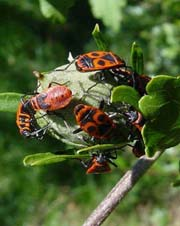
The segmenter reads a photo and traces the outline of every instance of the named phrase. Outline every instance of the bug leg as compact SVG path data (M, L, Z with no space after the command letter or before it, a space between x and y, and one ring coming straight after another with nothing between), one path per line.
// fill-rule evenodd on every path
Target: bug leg
M84 161L81 159L79 159L80 162L85 169L87 169L89 167L89 163Z
M136 84L135 73L133 71L131 76L132 78L133 88L136 88Z
M50 126L50 124L47 124L47 125L39 129L34 131L35 132L31 132L31 136L34 137L38 138L39 140L43 139L44 136L47 130Z
M65 68L61 69L56 69L53 71L66 71L75 61L75 59L69 63Z
M79 86L80 86L83 92L83 94L81 98L79 99L80 101L86 98L87 96L92 98L98 101L99 101L98 97L99 99L99 95L91 94L89 92L91 89L95 87L98 83L96 83L91 86L86 90L84 88L82 83L80 82L79 81Z
M105 73L103 71L100 71L96 72L94 76L96 80L98 80L100 82L104 82L105 80Z
M34 91L34 92L27 93L22 96L21 97L21 101L24 105L25 100L27 96L33 96L37 94L39 94L39 92L37 92L37 90L40 86L39 84ZM27 97L27 99L28 99L28 98Z
M116 163L114 163L111 159L107 158L106 160L111 164L116 167L118 167Z
M113 150L110 152L102 154L103 158L113 165L113 166L117 167L117 165L110 159L117 159L117 151L115 150Z
M53 84L54 84L62 86L62 85L66 85L70 82L68 81L66 82L61 84L57 82L56 82L52 81L54 82L49 83L48 87L49 89L52 85Z
M92 158L88 160L85 161L79 158L76 158L76 160L80 161L80 162L83 167L83 168L88 169L92 162Z
M103 98L100 102L99 107L100 110L103 110L105 104L105 100Z
M64 71L68 69L76 60L79 56L76 56L65 68L61 69L56 69L53 71Z
M44 115L54 115L62 119L64 123L64 124L66 127L66 128L70 130L70 128L66 121L64 117L61 113L54 111L47 111L47 114Z
M75 130L74 129L73 134L76 134L82 131L82 130L83 129L79 128Z

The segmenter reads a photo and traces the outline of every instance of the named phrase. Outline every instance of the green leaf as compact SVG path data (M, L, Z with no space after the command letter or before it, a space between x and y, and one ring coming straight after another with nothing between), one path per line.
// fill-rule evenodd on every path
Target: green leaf
M135 41L132 45L131 52L131 64L134 71L139 74L142 75L144 71L143 53L142 49L138 45Z
M180 131L180 77L175 77L163 75L159 75L154 78L148 83L147 88L147 95L141 98L139 102L139 107L144 117L146 118L147 122L143 129L142 133L146 148L146 153L151 157L157 149L165 150L164 149L177 145L180 141L180 135L179 137Z
M89 0L92 10L92 12L95 18L102 19L102 20L105 25L106 26L111 28L114 32L118 32L120 27L120 24L123 18L121 11L122 11L126 3L126 1L124 0L119 1L115 0L105 0L107 1L101 0Z
M90 155L57 155L50 152L46 152L48 153L38 153L26 156L23 161L23 164L26 166L34 166L45 165L49 164L56 163L71 159L77 159L86 158Z
M39 0L40 8L41 12L45 18L49 18L47 19L51 18L51 19L59 21L61 23L65 23L65 18L62 13L61 13L51 4L46 0Z
M92 33L94 40L99 50L103 50L106 51L108 50L108 46L107 42L104 37L102 33L100 31L99 26L100 25L96 24Z
M138 106L138 102L140 98L140 96L138 92L133 88L129 86L121 85L122 86L115 87L112 91L111 97L111 101L112 103L123 102L131 105L136 109L138 110L139 109Z
M123 143L119 144L101 144L95 145L88 147L80 149L77 151L77 154L79 154L83 152L90 152L95 150L98 151L102 151L102 152L106 150L115 149L119 149L123 148L125 144L121 144Z
M15 113L17 110L18 104L20 101L20 99L23 94L10 92L6 92L8 93L0 93L0 111L4 112L8 112Z

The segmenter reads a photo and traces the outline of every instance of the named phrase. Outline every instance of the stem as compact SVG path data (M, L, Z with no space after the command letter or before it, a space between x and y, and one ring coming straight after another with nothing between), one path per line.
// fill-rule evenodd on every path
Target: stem
M101 225L101 224L110 214L131 189L133 188L136 183L143 175L153 164L160 156L163 152L164 151L159 151L151 158L149 158L145 156L141 157L132 168L132 169L127 171L123 177L120 180L113 188L105 198L86 220L83 225L84 226L96 226Z

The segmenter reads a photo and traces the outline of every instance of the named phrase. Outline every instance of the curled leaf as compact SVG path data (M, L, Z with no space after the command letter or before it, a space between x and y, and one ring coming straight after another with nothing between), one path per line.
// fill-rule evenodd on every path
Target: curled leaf
M141 98L139 102L139 107L142 113L145 117L147 121L146 125L144 127L142 132L144 140L146 147L146 153L151 157L157 149L165 150L164 149L177 145L180 141L180 135L179 137L180 131L180 77L175 77L163 75L159 75L154 78L148 83L147 88L147 95Z

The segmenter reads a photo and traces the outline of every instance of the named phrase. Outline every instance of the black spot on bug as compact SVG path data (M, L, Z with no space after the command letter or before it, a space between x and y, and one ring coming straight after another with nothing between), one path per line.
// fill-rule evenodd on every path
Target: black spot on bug
M91 134L92 133L96 131L96 127L94 126L90 126L87 128L87 132Z
M93 53L92 51L91 56L96 56L94 57L99 56L99 53L95 52L94 52Z
M113 57L109 54L106 54L106 55L102 57L104 59L109 61L109 64L110 62L115 63L115 61Z
M98 63L98 65L104 66L105 65L105 61L103 60L99 60Z
M97 121L104 122L105 120L105 115L103 114L99 114L97 118L99 120Z

